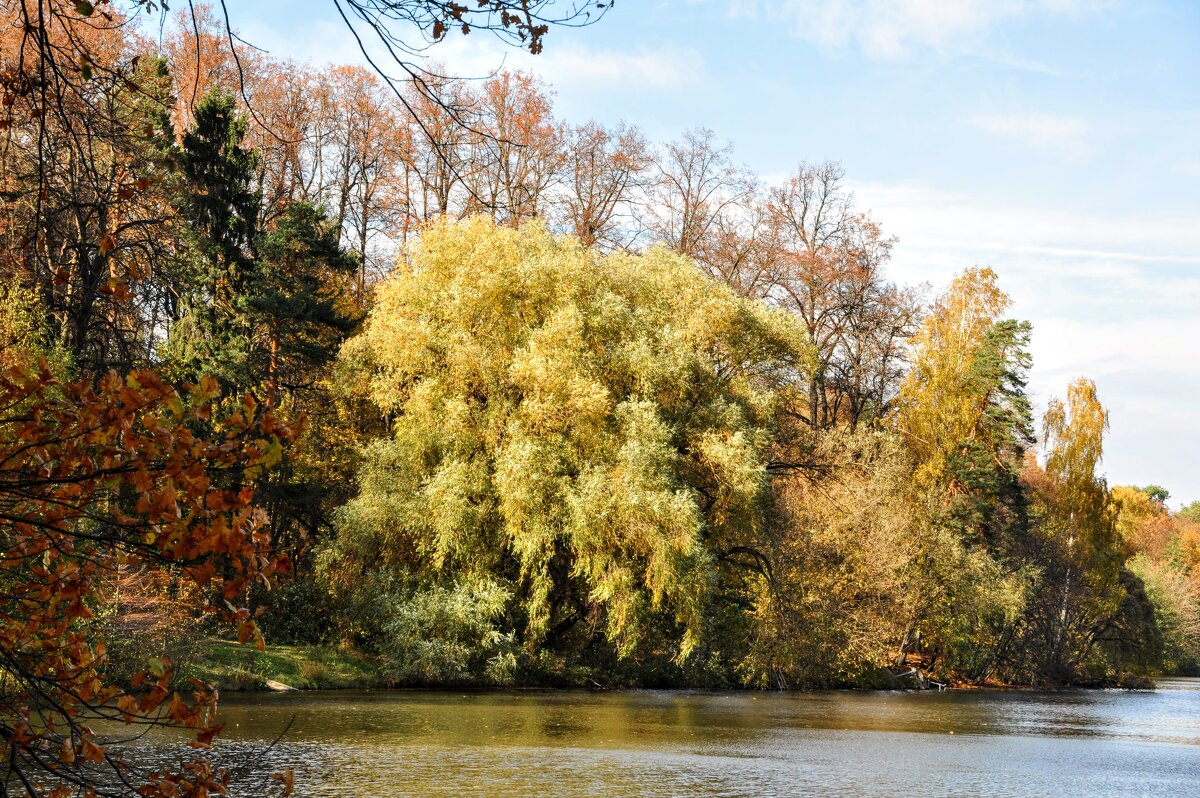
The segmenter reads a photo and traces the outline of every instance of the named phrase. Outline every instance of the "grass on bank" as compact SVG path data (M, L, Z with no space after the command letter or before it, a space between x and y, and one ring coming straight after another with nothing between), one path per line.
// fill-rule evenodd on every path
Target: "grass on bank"
M327 689L372 688L385 686L377 661L362 653L333 646L304 646L270 645L263 651L231 641L210 639L202 654L186 675L202 679L222 690L265 690L269 680L300 689Z

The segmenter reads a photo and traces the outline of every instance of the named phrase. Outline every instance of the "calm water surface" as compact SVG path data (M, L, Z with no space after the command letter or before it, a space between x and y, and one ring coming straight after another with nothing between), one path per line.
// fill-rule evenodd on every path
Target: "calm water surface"
M1197 798L1200 794L1200 680L1165 680L1155 692L1129 693L1120 691L889 693L535 692L529 693L353 692L227 695L222 700L222 720L229 723L218 751L227 766L295 770L300 796L357 796L865 796L999 796ZM244 795L262 792L247 783ZM283 740L268 745L287 727Z

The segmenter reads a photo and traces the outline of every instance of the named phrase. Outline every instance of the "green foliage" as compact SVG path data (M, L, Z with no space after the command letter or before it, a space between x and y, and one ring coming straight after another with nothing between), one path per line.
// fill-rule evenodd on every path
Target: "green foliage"
M393 598L380 646L384 661L383 673L390 683L402 685L481 685L499 686L513 684L517 668L517 647L513 634L497 628L513 594L493 581L470 585L455 584L450 587L431 587L407 592Z
M1103 453L1103 436L1108 424L1108 415L1099 401L1094 383L1079 378L1070 384L1067 401L1050 400L1043 422L1043 440L1046 451L1044 472L1031 465L1027 476L1036 524L1036 563L1043 570L1022 631L1019 648L1023 653L1021 679L1047 684L1065 684L1083 680L1102 681L1117 675L1122 663L1130 660L1128 645L1116 641L1123 635L1136 642L1139 633L1127 630L1143 628L1146 607L1140 582L1123 567L1122 545L1118 529L1118 508L1097 469ZM1147 662L1157 657L1149 651L1154 643L1146 638Z
M227 387L244 386L251 332L246 317L246 299L254 268L254 244L260 199L252 184L257 157L241 145L248 123L237 111L233 94L213 88L196 104L194 125L184 136L174 159L181 176L179 203L190 245L182 268L188 289L184 298L187 314L173 326L166 356L180 376L195 380L201 373L217 377Z
M700 274L691 261L658 248L644 255L599 256L534 224L513 231L479 219L429 228L407 262L381 287L363 335L348 344L343 356L370 375L369 396L393 421L393 436L369 445L359 477L362 493L341 512L339 548L349 559L472 580L488 577L512 584L523 643L535 651L588 617L623 654L634 652L648 618L665 609L678 627L678 655L682 659L699 644L720 556L759 528L769 499L766 465L778 393L798 372L808 353L803 331L790 317L744 300Z
M997 285L995 274L986 269L964 271L938 302L915 339L914 367L902 386L895 421L917 459L906 513L917 543L905 577L913 587L903 609L909 624L898 644L897 665L904 666L910 650L919 652L945 673L977 681L989 678L1024 610L1032 570L1024 555L1029 531L1027 495L1019 480L1026 447L1033 442L1031 409L1024 391L1031 325L999 317L1010 301Z
M52 372L65 377L71 372L71 359L69 354L56 340L43 305L38 298L36 292L12 280L5 278L0 280L0 365L17 364L35 366L44 357Z
M302 578L296 581L282 584L260 598L263 613L259 625L266 639L274 644L293 645L308 645L328 643L336 634L334 620L338 614L339 608L327 586L312 578Z
M242 147L247 121L238 114L232 95L213 89L197 105L195 123L174 155L181 174L181 210L191 236L185 271L187 313L174 327L166 355L181 376L193 379L202 373L218 377L227 388L243 391L263 386L268 404L276 406L281 389L302 390L314 381L314 370L327 366L359 318L345 294L357 264L341 250L338 233L319 210L306 201L289 204L268 232L258 230L259 198L253 183L258 156Z
M347 295L349 280L357 269L356 262L343 251L338 241L338 231L331 226L324 213L305 201L290 204L271 230L258 238L256 264L243 301L257 333L258 346L252 350L248 370L273 382L268 391L279 391L278 382L296 389L312 381L314 372L332 362L345 338L356 326L360 317Z
M263 689L269 680L300 689L336 689L385 687L386 683L378 659L343 646L310 646L269 644L261 651L250 646L224 640L198 638L196 642L203 648L202 656L180 675L185 678L201 678L224 690Z
M1028 351L1031 328L1027 322L1004 320L994 324L988 329L974 354L963 388L979 410L971 428L947 459L946 470L951 506L945 518L964 543L983 545L992 554L1002 559L1011 559L1027 529L1026 496L1018 480L1026 449L1034 440L1031 408L1025 393L1025 375L1031 361Z
M1084 677L1105 683L1123 679L1132 674L1156 673L1162 666L1164 640L1156 616L1156 607L1142 579L1130 570L1122 566L1118 574L1120 593L1119 603L1097 634L1097 646L1090 662L1085 661L1082 671Z
M1147 495L1153 501L1161 505L1166 503L1170 496L1169 490L1159 485L1152 484L1147 486L1136 488L1141 492Z
M312 411L321 417L330 398L325 374L345 340L362 318L350 288L358 264L341 250L338 231L318 208L303 200L286 205L267 229L259 229L259 198L254 179L258 156L243 146L247 125L230 94L213 89L197 105L194 123L173 155L179 169L176 189L188 236L181 271L183 315L172 327L163 354L168 370L179 380L195 380L201 375L217 376L226 394L248 394L280 417L298 419ZM270 512L275 539L303 568L312 542L329 531L330 496L343 497L346 489L333 480L330 465L309 451L329 439L324 432L306 437L256 483L256 500ZM310 639L315 629L301 635ZM294 630L283 630L289 640Z
M1184 675L1200 675L1200 592L1185 570L1171 563L1158 560L1140 552L1128 562L1129 569L1144 585L1145 594L1153 606L1156 635L1161 642L1163 672Z

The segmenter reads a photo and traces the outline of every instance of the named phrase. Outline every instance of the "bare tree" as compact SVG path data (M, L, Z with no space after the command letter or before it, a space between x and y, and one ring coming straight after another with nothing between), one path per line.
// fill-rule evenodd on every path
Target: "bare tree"
M768 299L775 288L774 283L778 276L778 261L781 255L778 232L768 205L761 191L756 188L736 203L729 205L716 219L707 237L702 241L697 254L698 261L713 278L725 283L741 295L755 299Z
M563 189L557 202L559 218L564 227L574 233L585 245L611 249L628 246L636 234L627 223L630 219L635 192L644 187L651 160L648 146L642 133L636 128L622 123L611 130L593 121L569 128L566 135Z
M542 81L526 73L505 70L486 81L478 95L473 160L477 166L468 179L473 209L490 212L499 222L516 225L525 220L544 215L546 193L558 180L564 159L562 129L553 116L550 90Z
M770 190L767 206L779 249L773 261L772 300L803 318L816 351L816 364L809 377L806 419L810 426L821 429L841 420L856 426L870 407L878 412L889 398L903 361L902 341L914 331L918 316L918 296L885 283L883 269L895 240L883 236L877 224L855 210L853 194L843 187L844 171L838 163L802 164L783 184Z
M664 243L683 254L695 257L700 254L704 243L724 215L738 208L753 192L753 180L747 172L732 162L732 145L721 145L712 130L702 128L685 132L681 139L664 145L655 159L655 177L647 193L645 213L647 230L652 239Z

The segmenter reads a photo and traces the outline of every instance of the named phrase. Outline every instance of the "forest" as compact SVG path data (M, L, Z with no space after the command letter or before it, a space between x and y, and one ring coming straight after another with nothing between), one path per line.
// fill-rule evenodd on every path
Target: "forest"
M30 28L27 1L0 11L0 408L1 746L32 773L47 762L105 764L108 754L77 716L84 708L132 723L168 720L197 728L201 748L213 739L211 691L184 678L209 638L343 648L371 659L389 686L736 687L1143 686L1156 674L1200 674L1200 501L1174 512L1162 487L1108 486L1101 471L1108 417L1096 385L1081 374L1037 415L1025 390L1032 326L1012 316L1001 273L968 264L949 286L895 285L886 274L895 239L857 203L840 164L803 162L775 183L740 167L732 147L707 128L655 143L636 127L555 117L553 85L516 70L468 81L420 71L392 81L365 67L284 62L234 40L213 7L174 16L159 41L97 4L65 4L56 23ZM152 782L167 796L168 785L218 784L220 776L198 764ZM68 720L47 722L41 704L56 706Z

